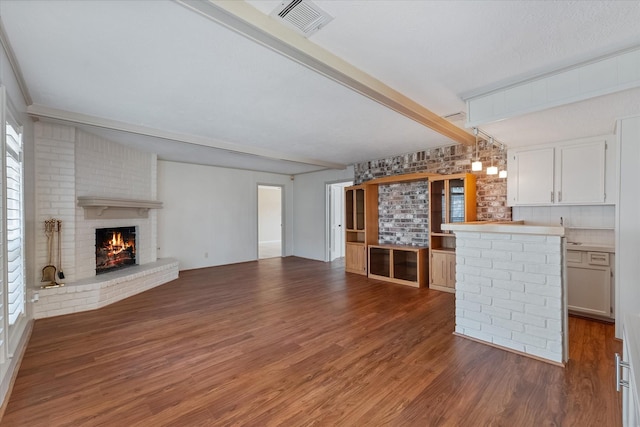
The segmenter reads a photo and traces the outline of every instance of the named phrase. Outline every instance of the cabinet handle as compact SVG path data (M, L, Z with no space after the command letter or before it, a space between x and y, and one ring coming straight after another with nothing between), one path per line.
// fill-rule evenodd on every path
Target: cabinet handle
M562 200L562 198L561 191L558 191L558 202L561 202Z
M552 191L551 190L550 195L551 195L550 200L553 204L554 201L554 192Z
M615 352L616 370L616 391L619 392L621 391L622 387L629 387L629 381L623 380L621 373L621 368L629 368L629 363L622 360L621 355Z

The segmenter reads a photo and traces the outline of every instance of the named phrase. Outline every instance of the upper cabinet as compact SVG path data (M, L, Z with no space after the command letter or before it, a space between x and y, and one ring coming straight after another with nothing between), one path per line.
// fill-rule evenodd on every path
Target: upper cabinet
M512 149L508 151L508 161L507 198L509 206L528 205L578 205L611 204L615 203L615 166L616 158L615 141L613 137L599 137L534 147Z

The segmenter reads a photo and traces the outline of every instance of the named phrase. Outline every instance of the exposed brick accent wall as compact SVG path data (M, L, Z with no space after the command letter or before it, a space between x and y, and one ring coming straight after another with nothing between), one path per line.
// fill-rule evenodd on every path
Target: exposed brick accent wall
M562 238L558 236L492 233L456 232L456 333L559 363L563 362L563 318L565 311L562 300Z
M429 150L382 159L359 163L354 165L354 183L358 184L379 177L418 172L449 174L471 172L471 163L475 158L475 148L458 144ZM477 178L477 219L481 221L488 220L511 220L511 209L506 204L506 179L497 178L497 176L487 176L485 171L493 156L493 164L501 169L506 168L506 151L502 152L498 148L488 149L488 142L482 141L478 145L479 158L483 162L484 170L480 172L474 172ZM385 228L394 227L387 220ZM381 210L380 219L384 215ZM381 221L379 228L383 229ZM420 214L417 210L414 214Z
M380 185L378 189L379 207L379 244L385 244L411 245L418 246L428 246L428 184L424 182L413 182L385 185Z

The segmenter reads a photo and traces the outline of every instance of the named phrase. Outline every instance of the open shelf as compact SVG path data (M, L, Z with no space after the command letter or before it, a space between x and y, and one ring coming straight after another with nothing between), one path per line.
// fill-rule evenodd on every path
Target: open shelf
M408 246L378 245L369 245L369 277L372 278L415 287L422 287L426 286L427 276L427 260L428 248Z

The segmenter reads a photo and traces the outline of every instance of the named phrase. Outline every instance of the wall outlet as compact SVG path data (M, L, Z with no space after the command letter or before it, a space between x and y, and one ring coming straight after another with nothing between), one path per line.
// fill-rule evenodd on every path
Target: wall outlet
M208 258L209 255L208 252L205 252L204 254L204 258Z

